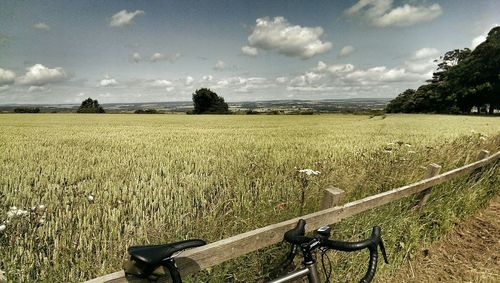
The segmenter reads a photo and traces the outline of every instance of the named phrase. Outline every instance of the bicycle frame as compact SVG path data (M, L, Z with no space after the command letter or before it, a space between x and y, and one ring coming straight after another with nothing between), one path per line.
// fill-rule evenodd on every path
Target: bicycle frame
M291 282L299 278L303 278L303 277L307 276L308 280L309 283L320 283L320 280L318 272L316 267L316 263L314 262L299 270L285 275L276 279L266 282L269 283L280 283Z
M269 283L280 283L291 282L299 278L303 278L303 277L307 276L309 283L320 283L320 279L318 271L316 265L316 260L315 255L316 253L308 248L302 247L303 254L304 258L304 263L303 263L305 267L301 269L288 274L268 282Z

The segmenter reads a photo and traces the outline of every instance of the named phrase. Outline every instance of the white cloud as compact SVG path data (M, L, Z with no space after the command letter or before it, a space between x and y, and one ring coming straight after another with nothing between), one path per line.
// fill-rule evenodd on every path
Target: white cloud
M199 81L203 83L204 82L211 82L213 80L213 76L211 75L207 75L203 76L201 80Z
M154 53L151 57L150 60L153 62L155 62L163 60L167 57L166 56L162 54L157 52L158 53Z
M33 28L41 30L48 31L50 30L50 28L47 24L43 22L40 22L35 24L34 23Z
M214 66L214 70L221 71L225 69L226 67L226 65L224 61L220 60L218 60Z
M216 89L220 89L231 88L234 92L243 93L250 93L255 90L262 89L266 89L275 86L275 84L270 82L265 78L261 77L228 77L230 78L225 78L218 81L216 85L210 88Z
M339 57L346 57L351 54L355 51L355 48L353 46L349 45L345 46L340 50Z
M254 57L258 55L258 51L257 48L252 47L248 46L243 46L241 49L241 53L248 56L253 57Z
M169 87L173 86L173 83L171 81L165 80L154 80L148 85L155 87Z
M321 27L302 27L298 25L292 25L283 17L276 17L272 20L267 17L256 19L256 24L253 28L252 32L248 38L248 42L250 47L258 48L266 50L276 49L281 54L292 57L298 57L303 59L307 59L319 54L329 51L332 47L332 43L327 41L323 42L320 38L324 32Z
M153 62L164 61L168 61L171 63L175 62L177 60L181 57L181 53L177 53L169 55L162 54L162 53L157 52L153 54L150 59Z
M286 77L278 77L274 80L279 84L283 84L287 82L288 82L288 78Z
M49 83L54 83L66 80L68 76L65 71L61 68L57 67L52 69L48 68L41 64L36 64L31 67L27 68L27 73L23 76L17 78L16 83L23 85L27 85L42 86Z
M142 10L137 10L133 12L127 12L127 10L122 10L111 17L110 23L110 27L120 27L128 25L132 23L133 23L133 19L137 16L143 15L146 13Z
M431 73L436 68L437 64L434 60L438 58L440 53L438 49L434 48L425 47L425 48L418 49L410 59L405 61L405 69L411 72L419 74L426 74Z
M13 71L6 69L4 69L0 68L0 86L9 84L14 82L16 75Z
M50 89L44 86L31 86L28 88L28 92L32 93L33 92L38 92L49 91Z
M435 59L439 54L440 53L438 49L434 48L429 48L425 47L427 48L422 48L416 51L414 57L416 59Z
M492 28L499 26L498 24L494 24L492 27L487 30L482 34L474 38L471 42L471 49L473 50L479 45L486 40L488 33Z
M290 81L290 85L297 86L302 86L311 85L320 82L321 79L324 78L324 75L313 72L307 72L303 75L301 75L294 78Z
M187 86L191 86L193 84L194 80L194 78L190 76L187 76L185 79L184 85L185 84Z
M317 65L313 70L313 71L320 72L328 72L332 74L346 73L354 70L354 65L350 64L336 64L328 65L322 61L319 61Z
M436 18L442 14L442 9L439 4L423 5L425 4L417 5L404 4L406 5L393 8L393 0L359 0L356 4L345 10L345 14L349 16L360 16L369 22L371 25L380 27L395 26L410 26L418 23L430 21Z
M472 40L471 44L471 48L472 50L474 49L480 44L486 40L487 36L485 35L480 35L476 37Z
M116 81L113 77L112 79L109 75L105 75L105 78L100 81L99 86L104 87L112 87L118 85L118 81Z
M142 60L142 59L141 55L137 52L134 52L132 55L132 60L137 63Z
M422 59L416 60L413 55L404 65L394 67L378 66L367 68L357 68L351 64L328 64L320 60L316 66L288 81L283 80L279 82L286 83L286 90L294 92L309 93L333 93L337 95L348 96L354 94L371 96L387 93L389 89L397 88L402 89L416 86L432 75L428 68L424 68L423 72L417 72L408 68L407 62L426 62L430 59Z

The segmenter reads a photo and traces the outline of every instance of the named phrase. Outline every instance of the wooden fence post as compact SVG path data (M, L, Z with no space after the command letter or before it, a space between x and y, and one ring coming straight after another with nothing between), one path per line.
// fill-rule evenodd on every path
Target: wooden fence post
M475 161L477 161L487 158L490 154L491 153L487 150L481 150L477 156L477 160Z
M324 190L322 203L321 204L321 210L327 209L338 205L341 203L344 196L344 191L340 189L335 187L331 187Z
M431 188L428 188L418 194L417 198L418 202L415 208L421 209L426 203L430 195ZM424 179L426 179L439 175L439 173L442 167L440 165L433 163L432 163L427 166L427 171Z

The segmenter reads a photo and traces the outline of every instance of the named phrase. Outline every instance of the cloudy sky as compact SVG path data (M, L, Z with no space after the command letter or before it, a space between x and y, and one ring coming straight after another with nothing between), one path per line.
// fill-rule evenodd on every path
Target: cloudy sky
M473 48L485 39L485 34L500 21L500 1L378 0L325 1L271 1L265 0L239 1L233 0L221 1L42 1L0 0L0 104L19 103L77 103L88 96L103 102L189 101L196 88L208 87L225 97L227 101L243 101L289 99L315 99L393 97L406 88L414 88L430 77L435 67L433 61L445 52L457 48Z

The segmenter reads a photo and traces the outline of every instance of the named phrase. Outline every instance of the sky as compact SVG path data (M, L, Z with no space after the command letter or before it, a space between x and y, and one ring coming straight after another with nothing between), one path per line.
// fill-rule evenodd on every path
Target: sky
M0 104L77 104L88 97L107 103L189 101L195 90L203 87L210 88L229 102L288 99L302 99L391 98L408 88L416 88L430 78L440 55L457 48L473 48L483 41L488 31L500 22L500 0L463 1L459 0L440 1L424 0L279 1L258 0L178 1L111 1L84 1L80 0L50 1L0 0Z

